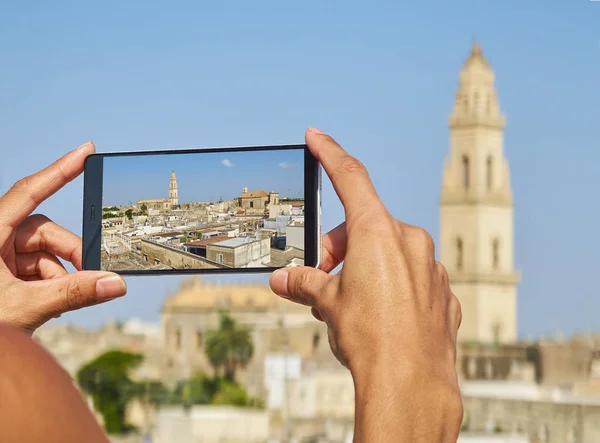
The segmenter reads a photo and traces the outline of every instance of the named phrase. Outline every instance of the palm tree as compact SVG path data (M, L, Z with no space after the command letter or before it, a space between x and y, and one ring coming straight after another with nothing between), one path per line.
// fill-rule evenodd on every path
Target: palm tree
M205 351L207 356L217 375L222 368L225 379L230 381L234 381L236 371L240 368L244 368L253 356L253 346L249 328L237 326L235 321L227 312L221 312L220 323L218 330L211 330L206 332Z

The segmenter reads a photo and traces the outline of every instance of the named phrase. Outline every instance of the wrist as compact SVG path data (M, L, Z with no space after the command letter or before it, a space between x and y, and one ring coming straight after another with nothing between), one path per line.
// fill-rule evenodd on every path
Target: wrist
M369 368L353 371L355 390L356 419L355 442L370 441L385 442L389 441L432 442L456 442L463 417L463 405L455 373L446 370L432 371L426 367L409 367L399 364L395 367L379 364L372 364Z

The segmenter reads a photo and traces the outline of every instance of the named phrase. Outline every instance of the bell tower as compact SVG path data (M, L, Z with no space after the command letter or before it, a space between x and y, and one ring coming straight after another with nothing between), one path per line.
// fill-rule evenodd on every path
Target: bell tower
M178 195L177 180L176 175L174 171L173 170L170 177L169 198L169 202L172 207L178 205Z
M513 204L508 163L503 152L503 133L505 119L500 110L495 85L495 77L478 44L474 43L471 51L461 71L453 109L449 118L450 140L450 151L444 166L440 205L440 247L441 261L448 270L452 290L461 302L463 318L458 337L460 342L505 343L515 341L517 337L516 312L517 285L520 277L514 269Z

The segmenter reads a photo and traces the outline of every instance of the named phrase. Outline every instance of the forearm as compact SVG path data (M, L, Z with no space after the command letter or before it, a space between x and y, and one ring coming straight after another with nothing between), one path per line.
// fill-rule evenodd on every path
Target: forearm
M355 378L355 426L354 443L368 443L372 442L383 443L391 442L430 443L455 443L460 429L463 411L460 393L454 388L452 383L445 383L439 380L432 380L422 376L404 377L391 371L372 371L368 378L362 377Z

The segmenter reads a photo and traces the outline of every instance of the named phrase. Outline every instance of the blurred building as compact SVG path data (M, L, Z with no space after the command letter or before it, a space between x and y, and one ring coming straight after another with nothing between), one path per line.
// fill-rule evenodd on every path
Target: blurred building
M184 378L198 371L212 373L212 369L204 350L204 341L207 331L217 329L219 325L220 311L226 311L241 325L249 326L254 346L254 354L247 368L239 372L239 379L247 385L253 395L264 394L263 378L265 357L270 353L286 351L299 354L303 358L312 357L324 349L330 354L325 323L317 321L313 318L308 307L295 304L277 296L266 285L230 285L206 283L199 278L193 278L182 282L181 286L165 300L162 310L163 339L168 360L165 376L171 379Z

